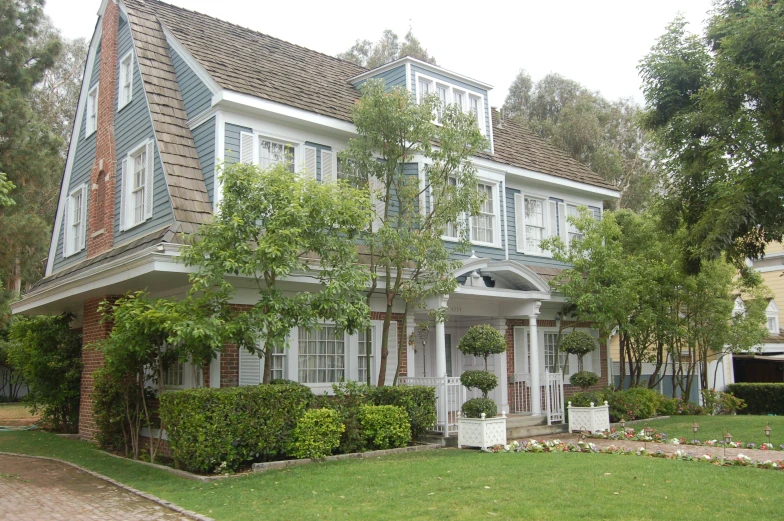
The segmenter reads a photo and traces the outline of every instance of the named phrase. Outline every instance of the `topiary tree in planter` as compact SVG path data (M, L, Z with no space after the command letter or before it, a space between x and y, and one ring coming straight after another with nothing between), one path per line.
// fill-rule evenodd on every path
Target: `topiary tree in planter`
M599 380L599 375L595 373L587 371L580 371L572 375L569 380L572 385L576 386L581 388L581 392L585 392L587 388L588 388L596 384Z
M578 369L582 373L583 361L583 357L597 349L597 345L593 337L587 333L582 331L573 331L562 338L560 342L559 350L571 354L576 355L578 359Z
M458 348L463 354L485 358L485 371L466 371L461 376L461 384L470 389L478 389L483 393L483 398L475 398L467 401L462 408L463 415L469 418L480 418L483 412L488 418L497 415L497 405L488 397L488 393L498 386L498 378L487 370L487 358L492 354L503 353L506 349L506 342L503 335L496 329L489 325L479 325L471 327L459 343Z

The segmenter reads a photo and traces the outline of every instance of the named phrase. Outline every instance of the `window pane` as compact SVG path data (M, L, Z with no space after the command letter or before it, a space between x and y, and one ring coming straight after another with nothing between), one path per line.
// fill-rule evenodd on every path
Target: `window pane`
M345 348L344 334L338 334L335 326L324 326L319 330L309 330L305 328L299 328L299 368L298 375L301 383L335 383L341 381L345 369L343 352Z
M479 215L471 219L472 225L471 233L473 241L491 243L495 243L495 234L494 232L496 219L493 192L493 186L488 184L480 183L478 187L479 192L485 195L485 200L482 204Z

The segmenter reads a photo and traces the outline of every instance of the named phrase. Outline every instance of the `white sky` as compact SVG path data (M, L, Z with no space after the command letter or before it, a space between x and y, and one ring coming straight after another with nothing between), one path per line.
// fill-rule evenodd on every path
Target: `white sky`
M495 0L483 2L393 0L384 4L362 0L300 1L295 3L246 0L168 0L173 4L197 11L331 55L344 51L357 39L377 40L385 28L392 29L402 38L410 25L422 43L443 67L493 85L490 95L491 106L501 106L509 85L520 68L525 68L535 81L550 72L557 72L611 98L630 97L643 103L637 64L679 11L687 18L693 31L700 32L712 0L659 0L655 2L639 2L632 0L581 0L500 2ZM101 0L48 0L45 10L66 38L91 37ZM387 5L381 9L371 5Z

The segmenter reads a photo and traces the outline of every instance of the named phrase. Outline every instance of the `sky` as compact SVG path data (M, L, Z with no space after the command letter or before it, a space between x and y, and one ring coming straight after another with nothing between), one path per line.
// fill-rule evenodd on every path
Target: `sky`
M441 67L493 85L489 100L492 106L502 105L509 86L521 68L526 69L535 81L552 71L577 81L610 99L631 98L640 103L644 103L637 64L679 12L687 19L693 32L701 32L712 0L657 0L651 3L628 0L579 0L502 2L493 0L480 2L395 0L386 4L361 0L300 1L292 4L254 0L168 0L173 4L210 15L332 56L347 49L358 39L378 40L383 30L389 28L402 38L410 27ZM45 11L66 38L91 38L101 0L47 0Z

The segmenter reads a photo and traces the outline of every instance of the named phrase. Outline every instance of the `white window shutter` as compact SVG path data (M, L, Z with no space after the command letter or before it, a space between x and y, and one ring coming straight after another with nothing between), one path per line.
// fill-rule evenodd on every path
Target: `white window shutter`
M246 348L240 348L239 365L239 385L257 385L261 383L261 373L263 360L256 355L258 354L250 353ZM261 345L258 346L261 350Z
M255 163L254 158L254 137L252 133L240 132L240 163L251 164Z
M315 180L317 175L317 149L313 147L305 146L304 149L304 178L311 179Z
M567 212L566 203L558 203L558 212L560 232L560 237L564 244L568 245L568 231Z
M154 177L154 146L152 141L147 143L146 150L145 181L145 220L150 219L153 214Z
M335 181L335 174L334 176L335 169L334 158L335 154L331 151L325 150L321 150L321 183L329 183Z
M388 350L387 363L385 377L385 385L392 385L397 368L398 352L399 347L398 342L398 331L397 322L394 321L390 322L390 327L388 337ZM380 361L380 356L378 357Z
M517 251L521 252L525 250L525 215L524 198L523 194L517 193L514 194L516 234L517 247Z
M547 234L548 237L553 237L558 235L558 227L557 208L558 204L557 201L549 200L546 202L548 207L547 224L548 227Z
M63 247L63 257L67 257L72 253L70 244L72 212L73 201L72 197L69 196L66 200L64 211L64 224Z
M81 216L82 216L80 228L80 236L79 251L85 248L86 243L87 217L88 219L87 209L88 183L83 185L81 192Z
M127 193L128 181L127 177L129 174L129 161L127 157L121 161L120 194L120 217L119 230L124 231L126 227L127 209L126 210L127 198Z

